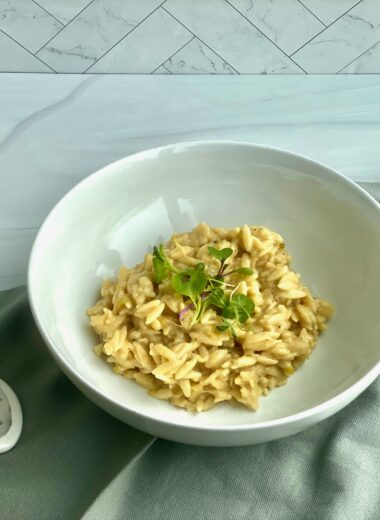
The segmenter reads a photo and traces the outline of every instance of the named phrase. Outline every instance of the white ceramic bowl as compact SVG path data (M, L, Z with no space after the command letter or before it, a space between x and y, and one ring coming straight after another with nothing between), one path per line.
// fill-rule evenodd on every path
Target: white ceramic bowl
M31 254L28 277L29 297L36 322L53 356L66 374L91 400L122 421L151 434L186 443L217 446L242 445L272 440L298 432L331 415L349 403L373 381L380 372L379 358L380 218L379 205L366 193L352 182L325 166L288 152L257 145L229 142L199 142L174 145L146 151L127 157L104 168L82 181L61 200L48 216L37 237ZM293 265L314 294L333 302L337 312L310 358L289 380L286 386L275 390L261 400L261 408L257 413L227 404L219 405L207 413L192 414L150 397L139 385L114 374L108 365L95 356L92 349L97 340L89 328L85 310L95 301L103 278L114 274L122 263L133 267L152 246L170 237L173 233L188 230L203 220L212 226L239 226L245 223L268 226L283 235L294 260Z

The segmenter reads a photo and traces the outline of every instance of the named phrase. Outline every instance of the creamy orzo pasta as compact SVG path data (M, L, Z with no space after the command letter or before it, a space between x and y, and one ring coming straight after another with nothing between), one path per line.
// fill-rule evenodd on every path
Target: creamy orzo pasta
M155 248L153 254L146 254L143 262L130 269L123 266L115 279L104 281L99 301L87 311L91 325L102 341L95 347L96 354L105 358L113 367L114 372L135 381L148 390L150 395L191 411L204 411L223 401L236 401L256 411L259 404L259 397L275 387L285 384L287 379L312 352L320 332L326 329L326 322L333 314L332 306L322 299L314 298L300 280L300 275L290 269L291 256L285 250L283 238L277 233L265 227L212 228L203 223L190 232L174 235L166 245Z

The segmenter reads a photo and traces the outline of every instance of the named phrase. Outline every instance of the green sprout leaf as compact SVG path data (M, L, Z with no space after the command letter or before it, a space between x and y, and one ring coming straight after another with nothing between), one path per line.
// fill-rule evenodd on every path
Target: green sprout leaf
M215 258L224 263L224 261L228 258L233 254L233 250L230 248L224 248L220 250L219 250L209 245L208 250L210 255Z
M225 319L222 322L222 324L216 327L218 331L223 332L230 330L233 337L237 337L237 334L235 329L233 326L233 322Z
M168 260L164 252L163 245L164 244L160 244L158 247L154 247L153 250L153 256L159 259L164 262L167 262Z
M208 278L202 270L198 269L188 269L178 273L174 275L172 281L172 285L174 289L177 293L190 298L194 303L197 298L204 290L208 282Z
M226 259L230 257L233 253L233 250L230 248L224 248L219 250L209 245L208 250L211 256L219 260L220 261L220 265L219 270L216 277L220 279L223 275L223 271L224 272L228 265L229 264L225 264Z
M222 309L222 315L224 318L233 319L237 319L237 313L234 305L230 302Z
M227 302L227 299L223 289L221 287L217 287L213 289L213 290L210 294L207 300L208 307L209 306L214 306L220 309L224 308Z
M241 294L234 294L231 299L231 303L234 305L239 323L245 323L252 315L255 307L254 303L251 298L245 295Z
M157 257L154 257L153 260L154 276L154 280L156 283L160 283L168 277L170 272L170 266L166 263L161 260Z
M253 301L247 296L240 294L235 294L235 284L227 283L224 277L234 273L244 276L253 275L253 269L246 267L242 267L226 272L228 266L225 262L233 253L232 248L224 248L219 250L213 247L208 247L210 255L220 261L219 272L213 277L207 271L204 263L200 262L193 268L185 269L181 271L174 266L171 260L165 255L163 243L153 249L153 274L155 283L160 283L164 280L170 278L172 286L176 293L191 300L191 303L186 305L179 315L180 321L189 310L194 310L191 325L199 321L207 308L213 307L217 315L221 317L222 321L216 328L221 332L229 331L234 338L237 334L235 329L247 321L252 315L255 306ZM227 293L228 289L232 290L232 296Z
M255 307L254 303L252 299L242 294L235 294L232 299L237 309L238 319L239 323L244 323L252 316Z
M253 274L253 270L250 268L244 267L240 267L242 268L237 268L237 269L233 271L235 273L248 276Z
M153 270L154 280L156 283L160 283L168 277L171 271L177 271L172 265L169 260L166 256L163 249L163 245L161 243L158 247L154 247L153 252Z
M231 322L227 320L223 320L222 324L216 327L218 331L223 332L230 329L231 325Z
M250 318L253 313L254 309L254 303L251 298L242 294L234 294L231 299L223 309L222 314L223 318L234 319L240 323L244 323Z

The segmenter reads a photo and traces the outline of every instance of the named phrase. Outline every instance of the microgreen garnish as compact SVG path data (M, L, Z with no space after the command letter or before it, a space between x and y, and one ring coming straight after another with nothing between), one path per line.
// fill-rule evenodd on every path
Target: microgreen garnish
M215 328L220 331L223 332L231 328L231 322L227 320L223 320L221 325L219 325Z
M160 283L169 276L170 272L178 272L178 270L174 267L166 256L163 249L163 245L161 243L158 248L154 246L153 253L153 266L154 280L156 283Z
M235 329L233 325L235 324L232 321L224 319L221 325L219 325L216 327L218 331L223 332L230 331L233 337L237 337L237 334Z
M208 306L213 306L219 308L217 309L222 309L227 305L228 299L228 298L224 291L221 287L216 287L212 289L208 298Z
M244 267L242 267L223 274L223 276L227 276L235 273L248 276L253 274L253 270L250 268Z
M209 245L208 250L210 255L220 261L220 267L216 277L218 278L222 276L224 272L228 265L224 262L233 254L233 250L230 248L224 248L220 250L217 249Z
M224 248L220 250L217 249L209 245L208 250L210 254L210 255L217 259L221 262L223 262L233 254L233 250L230 248Z
M244 323L250 318L252 314L254 309L254 305L253 301L249 297L242 294L234 294L231 298L229 302L225 305L222 311L222 316L226 318L236 320L240 323Z
M189 297L194 304L198 296L203 292L206 287L208 280L208 278L202 269L195 268L193 269L188 269L181 271L173 276L172 281L172 285L174 289L178 294Z
M237 334L235 328L246 322L252 315L255 307L254 303L249 297L242 294L233 294L222 309L222 317L224 318L221 325L217 326L217 330L223 332L230 330L232 335L236 338Z
M206 271L205 264L201 262L194 267L181 270L177 269L166 256L162 244L160 246L153 249L153 267L154 281L159 284L166 279L171 278L171 284L176 293L184 297L189 302L179 314L179 319L183 320L186 313L190 310L194 310L191 325L199 321L207 308L212 307L223 321L216 327L219 332L231 331L232 336L236 337L236 327L240 327L244 323L252 316L255 305L251 298L243 294L236 293L240 285L225 282L225 277L235 274L242 276L248 276L253 274L252 268L242 267L227 271L226 260L233 255L233 250L229 248L217 249L213 247L208 247L209 254L220 262L219 271L213 276Z

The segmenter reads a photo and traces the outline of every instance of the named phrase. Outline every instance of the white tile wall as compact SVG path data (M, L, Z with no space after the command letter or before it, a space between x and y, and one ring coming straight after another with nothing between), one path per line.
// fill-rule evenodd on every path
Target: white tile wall
M173 74L236 74L236 71L211 49L197 38L195 36L191 41L173 56L164 62L163 66L165 70Z
M71 21L76 15L92 2L92 0L35 0L38 4L58 20L65 25Z
M355 59L349 64L341 70L341 73L379 73L380 67L380 42L378 42L359 57Z
M34 2L27 0L0 0L0 29L17 41L33 53L35 52L59 31L63 26L62 24Z
M297 0L229 0L230 4L234 6L237 10L251 22L273 42L279 46L285 53L292 54L306 42L310 40L326 27L320 21Z
M93 65L87 72L134 73L152 72L164 62L167 57L174 54L193 38L192 33L183 26L179 24L164 10L160 8L156 10L140 25Z
M37 53L39 57L58 72L83 72L93 64L122 39L159 5L160 0L127 0L92 0L94 1ZM128 9L124 8L128 4Z
M301 0L304 6L310 9L310 11L321 20L324 24L329 25L355 5L361 2L358 0Z
M153 70L153 74L170 74L170 71L162 65L159 67L154 71Z
M0 72L22 71L27 72L95 73L218 74L380 73L380 0L0 0Z
M380 4L379 0L364 0L357 5L324 31L293 55L295 61L299 64L309 73L333 73L342 69L351 61L375 44L380 41Z
M298 73L302 71L286 54L274 45L253 25L238 12L228 2L217 0L208 0L204 3L197 0L167 0L164 5L165 9L179 20L219 55L224 57L226 61L240 73Z
M31 53L5 34L0 32L0 71L17 72L22 72L26 70L30 72L54 72L48 66L43 63Z

